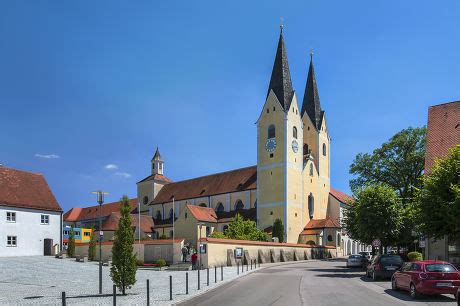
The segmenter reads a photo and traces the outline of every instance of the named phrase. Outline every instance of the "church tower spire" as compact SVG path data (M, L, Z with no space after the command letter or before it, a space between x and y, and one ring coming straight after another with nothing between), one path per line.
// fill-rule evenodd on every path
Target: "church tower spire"
M152 167L152 174L159 174L163 175L163 168L164 162L161 157L158 147L157 147L154 155L151 161Z
M283 28L283 24L280 27L280 35L278 43L277 50L273 67L269 86L267 96L267 98L272 89L274 93L285 111L288 111L294 94L294 89L293 91L292 85L286 50L284 41Z
M302 106L301 115L303 116L305 112L306 112L317 129L321 127L322 112L315 74L314 70L313 61L312 56L313 58L313 52L310 52L310 62L307 80Z

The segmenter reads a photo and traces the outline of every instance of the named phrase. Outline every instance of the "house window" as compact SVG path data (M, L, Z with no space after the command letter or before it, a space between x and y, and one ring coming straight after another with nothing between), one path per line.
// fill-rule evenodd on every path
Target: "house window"
M235 210L238 211L236 210L240 210L244 209L244 205L242 201L241 200L237 200L235 204Z
M312 219L314 215L314 197L311 192L308 197L308 205L309 215L310 219Z
M84 236L86 237L90 237L91 235L91 233L89 232L84 232Z
M297 129L294 125L293 130L293 136L296 140L297 138Z
M145 205L148 204L148 196L144 196L143 200L143 204Z
M41 218L41 224L49 224L49 215L43 215L42 213Z
M222 203L218 203L217 207L216 208L216 212L222 212L224 211L224 207Z
M209 237L210 236L211 228L210 226L206 226L206 237Z
M186 211L185 213L185 217L184 215L185 219L187 219L188 215Z
M331 242L333 241L332 235L328 235L327 238L328 241Z
M6 212L6 218L8 222L16 222L16 213L14 212Z
M268 137L267 137L268 139L275 138L275 127L274 125L270 125L268 128Z
M326 144L323 143L323 147L322 148L323 152L323 156L326 156Z
M17 236L7 236L7 247L16 247L17 245Z

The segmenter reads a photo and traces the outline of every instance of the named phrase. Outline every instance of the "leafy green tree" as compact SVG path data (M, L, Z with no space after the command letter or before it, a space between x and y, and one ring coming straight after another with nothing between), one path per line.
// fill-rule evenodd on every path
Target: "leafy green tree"
M454 235L460 233L460 187L459 183L460 177L460 145L456 145L449 150L449 154L446 158L437 160L430 173L423 178L423 187L419 192L417 196L418 220L421 225L421 231L431 237L440 238L446 235Z
M94 238L94 228L91 228L91 232L89 244L88 249L88 259L92 261L94 261L96 257L96 242Z
M274 222L272 232L272 237L277 237L279 240L279 242L284 242L284 227L283 223L281 219L277 218Z
M380 239L383 246L392 245L398 241L399 232L401 228L402 220L401 213L403 209L402 203L396 193L391 187L381 184L374 184L358 190L354 195L356 201L346 209L344 215L344 224L348 234L352 238L367 244L371 244L374 239Z
M131 210L132 210L129 204L129 200L127 196L123 196L120 211L121 216L119 220L118 227L114 235L114 240L112 250L112 265L110 269L110 274L114 283L125 296L126 290L136 283L136 279L137 263L133 248L134 240L134 230L132 226L132 221L133 219L130 214Z
M222 232L217 231L213 231L212 235L211 233L211 238L226 238L225 234Z
M71 258L73 258L75 254L75 235L74 228L72 225L69 234L69 236L67 250L67 256Z
M256 223L250 220L244 220L238 213L231 221L228 227L225 231L225 236L230 239L244 240L263 241L268 241L268 235L264 232L258 229Z

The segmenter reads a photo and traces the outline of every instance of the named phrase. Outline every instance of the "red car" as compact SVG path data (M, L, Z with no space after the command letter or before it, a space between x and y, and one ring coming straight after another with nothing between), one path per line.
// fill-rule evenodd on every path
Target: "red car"
M449 294L456 295L459 287L460 289L460 273L454 266L447 262L430 260L423 261L411 262L403 265L399 271L395 272L392 278L392 289L396 290L400 289L409 291L412 298L416 299L422 294L426 295Z

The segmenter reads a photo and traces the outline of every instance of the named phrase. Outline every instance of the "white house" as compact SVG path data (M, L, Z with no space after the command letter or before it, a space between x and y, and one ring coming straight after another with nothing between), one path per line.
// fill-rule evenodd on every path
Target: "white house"
M56 250L59 250L62 242L61 230L62 226L62 210L51 191L43 175L4 167L0 167L0 257L13 256L53 255Z

